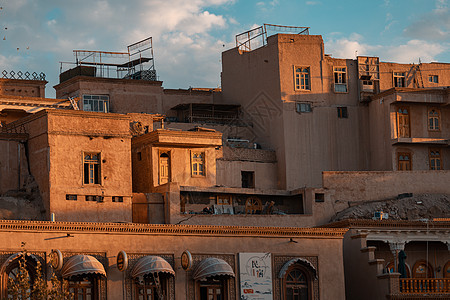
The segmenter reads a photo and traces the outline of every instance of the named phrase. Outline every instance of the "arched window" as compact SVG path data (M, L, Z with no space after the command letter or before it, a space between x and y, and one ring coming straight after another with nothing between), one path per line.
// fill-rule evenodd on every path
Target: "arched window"
M279 276L282 280L282 287L285 300L309 300L313 299L313 282L315 278L316 274L315 268L310 262L305 259L301 258L296 258L287 262L283 267L280 272Z
M440 129L440 110L438 109L430 109L428 112L428 130L431 131L439 131Z
M20 260L23 260L23 255L25 255L25 263L24 261L25 268L28 273L29 278L30 290L31 292L32 285L36 277L37 259L35 256L27 253L27 254L21 252L11 255L3 265L1 270L2 274L2 299L4 298L8 299L8 282L10 278L15 281L20 271Z
M286 298L288 300L292 299L293 300L307 300L311 298L309 297L310 291L309 284L306 273L302 269L294 267L289 272L286 276L285 280L285 284Z
M426 261L424 260L420 260L416 262L413 267L413 278L435 278L432 266Z

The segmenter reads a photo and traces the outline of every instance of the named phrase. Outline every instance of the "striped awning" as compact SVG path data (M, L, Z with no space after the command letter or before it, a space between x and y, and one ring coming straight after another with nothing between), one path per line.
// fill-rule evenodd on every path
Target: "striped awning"
M290 260L284 264L284 265L281 269L278 277L282 279L285 275L290 266L296 263L299 263L305 266L313 272L314 278L317 278L317 273L315 268L312 264L312 263L307 260L303 258L299 258L299 257Z
M221 259L217 258L210 257L203 260L197 265L194 271L193 276L194 280L203 280L207 278L207 277L220 276L235 277L234 271L228 263Z
M167 273L174 276L175 273L171 265L164 259L158 256L146 256L141 258L140 258L136 264L133 268L131 274L132 278L134 278L148 274L159 273Z
M95 274L100 274L106 276L105 270L103 266L95 257L88 255L76 255L69 258L66 263L64 263L61 273L62 277L66 278L77 275L88 274L92 273Z

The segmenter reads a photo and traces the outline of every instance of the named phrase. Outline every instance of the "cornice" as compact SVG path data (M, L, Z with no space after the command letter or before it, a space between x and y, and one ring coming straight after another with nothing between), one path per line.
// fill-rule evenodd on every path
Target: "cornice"
M236 226L219 226L197 225L138 224L134 223L99 223L77 222L61 222L39 221L0 220L0 232L9 231L18 232L40 232L44 233L59 232L67 232L81 234L131 234L154 235L172 235L195 236L233 236L269 238L282 237L330 238L343 238L343 235L347 232L348 228L307 228L285 227L258 227Z
M402 229L420 228L439 229L450 229L450 220L446 220L442 221L438 220L422 220L411 221L405 220L381 220L359 219L348 219L344 220L335 222L320 226L326 228L382 228L382 230L389 229L395 230Z

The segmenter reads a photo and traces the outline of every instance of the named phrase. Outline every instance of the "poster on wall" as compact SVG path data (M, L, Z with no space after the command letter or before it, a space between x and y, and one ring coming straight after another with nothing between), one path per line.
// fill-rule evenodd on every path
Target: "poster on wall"
M270 253L239 253L240 290L241 300L273 300L272 272L272 262Z

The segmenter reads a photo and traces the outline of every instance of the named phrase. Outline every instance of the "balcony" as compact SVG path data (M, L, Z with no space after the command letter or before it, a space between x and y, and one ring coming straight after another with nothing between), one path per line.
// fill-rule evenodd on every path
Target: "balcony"
M399 279L400 289L400 294L450 294L450 278L402 278Z

